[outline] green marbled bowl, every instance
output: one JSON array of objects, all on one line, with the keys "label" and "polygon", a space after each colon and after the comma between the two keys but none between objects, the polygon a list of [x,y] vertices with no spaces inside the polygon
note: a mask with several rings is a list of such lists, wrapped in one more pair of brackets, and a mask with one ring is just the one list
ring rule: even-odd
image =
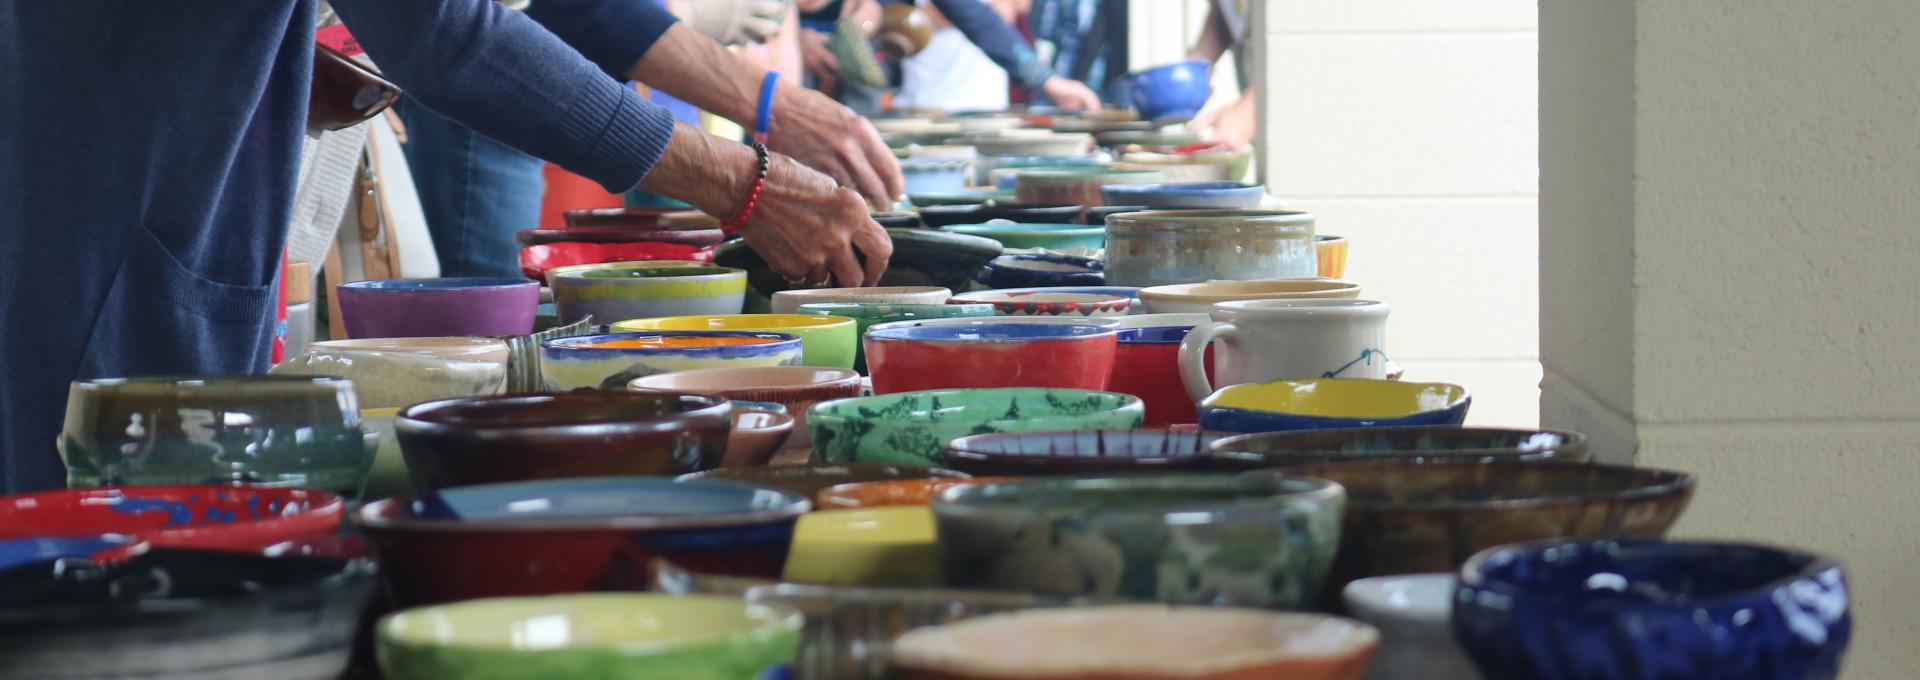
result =
[{"label": "green marbled bowl", "polygon": [[963,436],[1001,432],[1061,431],[1140,428],[1144,420],[1144,405],[1137,397],[1117,393],[1051,388],[995,388],[921,391],[837,400],[817,404],[811,409],[808,420],[814,443],[814,463],[860,462],[893,463],[939,466],[944,462],[944,450],[949,441]]}]

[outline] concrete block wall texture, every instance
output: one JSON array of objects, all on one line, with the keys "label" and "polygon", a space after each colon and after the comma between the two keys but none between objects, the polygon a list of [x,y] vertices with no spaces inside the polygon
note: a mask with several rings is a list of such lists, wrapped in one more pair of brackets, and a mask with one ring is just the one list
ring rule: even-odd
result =
[{"label": "concrete block wall texture", "polygon": [[1542,353],[1548,375],[1543,400],[1545,424],[1606,431],[1600,455],[1699,473],[1699,494],[1675,535],[1781,543],[1835,555],[1847,564],[1852,579],[1856,634],[1844,678],[1870,680],[1915,678],[1920,659],[1920,502],[1909,484],[1920,472],[1920,343],[1920,267],[1920,125],[1920,5],[1906,0],[1859,0],[1839,4],[1809,0],[1696,0],[1692,2],[1544,0],[1541,4]]},{"label": "concrete block wall texture", "polygon": [[1347,276],[1365,286],[1364,296],[1392,303],[1387,352],[1408,370],[1407,379],[1458,382],[1476,395],[1469,423],[1532,427],[1538,421],[1539,342],[1535,3],[1530,0],[1478,0],[1468,3],[1436,3],[1419,0],[1268,0],[1256,3],[1262,115],[1263,180],[1275,195],[1317,216],[1319,231],[1353,238]]}]

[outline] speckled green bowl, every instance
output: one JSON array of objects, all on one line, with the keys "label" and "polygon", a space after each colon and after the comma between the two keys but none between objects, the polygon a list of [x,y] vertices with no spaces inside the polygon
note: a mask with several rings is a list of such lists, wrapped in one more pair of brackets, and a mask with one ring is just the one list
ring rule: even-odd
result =
[{"label": "speckled green bowl", "polygon": [[624,680],[751,680],[772,667],[793,663],[798,646],[803,617],[792,609],[726,597],[635,594],[586,594],[539,597],[486,599],[405,610],[386,617],[379,623],[377,647],[380,667],[388,680],[549,680],[561,678],[620,678]]},{"label": "speckled green bowl", "polygon": [[814,442],[814,462],[873,462],[939,466],[945,461],[944,450],[949,441],[963,436],[1001,432],[1060,431],[1139,428],[1144,420],[1144,405],[1138,397],[1118,393],[1048,388],[1000,388],[921,391],[837,400],[814,405],[808,419]]}]

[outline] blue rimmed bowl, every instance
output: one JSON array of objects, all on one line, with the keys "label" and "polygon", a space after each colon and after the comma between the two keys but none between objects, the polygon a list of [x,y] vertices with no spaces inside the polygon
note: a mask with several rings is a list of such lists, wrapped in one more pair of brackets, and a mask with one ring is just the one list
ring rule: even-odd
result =
[{"label": "blue rimmed bowl", "polygon": [[1463,423],[1472,399],[1464,387],[1443,383],[1420,383],[1384,380],[1317,378],[1242,384],[1222,388],[1198,403],[1199,421],[1202,429],[1243,433],[1336,428],[1426,425],[1458,425]]},{"label": "blue rimmed bowl", "polygon": [[[796,313],[802,314],[851,318],[856,322],[856,331],[861,339],[875,325],[902,321],[932,319],[989,317],[996,315],[992,305],[975,304],[812,303],[798,306]],[[853,369],[864,374],[868,371],[864,343],[856,343],[856,354]]]},{"label": "blue rimmed bowl", "polygon": [[1193,59],[1130,73],[1125,77],[1134,106],[1141,119],[1162,123],[1182,122],[1195,116],[1205,104],[1210,93],[1209,73],[1210,65],[1206,60]]},{"label": "blue rimmed bowl", "polygon": [[1098,286],[1104,283],[1104,263],[1098,259],[1068,255],[1046,254],[1017,254],[1001,256],[988,263],[978,280],[986,286],[996,289],[1031,287]]},{"label": "blue rimmed bowl", "polygon": [[528,279],[504,277],[369,280],[344,283],[338,286],[339,312],[349,338],[525,335],[532,332],[539,297],[539,283]]},{"label": "blue rimmed bowl", "polygon": [[1132,184],[1110,185],[1100,188],[1104,199],[1108,205],[1137,205],[1155,209],[1250,209],[1259,207],[1266,193],[1264,186],[1230,181],[1200,181],[1150,184]]},{"label": "blue rimmed bowl", "polygon": [[549,390],[596,389],[624,391],[633,379],[654,374],[712,368],[786,366],[799,364],[803,355],[802,338],[786,333],[710,331],[647,331],[587,335],[552,339],[541,342],[541,370]]},{"label": "blue rimmed bowl", "polygon": [[1116,351],[1116,332],[1096,325],[1061,324],[982,324],[940,326],[886,325],[870,330],[864,341],[872,371],[872,384],[875,395],[938,389],[1012,387],[1060,388],[1103,390],[1108,384]]}]

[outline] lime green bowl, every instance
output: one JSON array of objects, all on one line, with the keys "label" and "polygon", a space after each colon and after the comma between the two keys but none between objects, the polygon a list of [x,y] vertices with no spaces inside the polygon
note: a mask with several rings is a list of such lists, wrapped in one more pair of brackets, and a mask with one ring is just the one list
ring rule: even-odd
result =
[{"label": "lime green bowl", "polygon": [[726,597],[611,593],[487,599],[398,611],[382,620],[378,626],[377,653],[380,667],[388,680],[548,680],[562,678],[621,678],[625,680],[747,680],[761,676],[767,669],[792,663],[798,648],[802,616],[793,610]]},{"label": "lime green bowl", "polygon": [[784,333],[795,335],[801,338],[803,345],[802,365],[832,368],[853,368],[859,333],[856,321],[847,317],[793,314],[723,314],[714,315],[676,316],[627,320],[611,324],[614,332],[667,330],[678,331],[750,331]]}]

